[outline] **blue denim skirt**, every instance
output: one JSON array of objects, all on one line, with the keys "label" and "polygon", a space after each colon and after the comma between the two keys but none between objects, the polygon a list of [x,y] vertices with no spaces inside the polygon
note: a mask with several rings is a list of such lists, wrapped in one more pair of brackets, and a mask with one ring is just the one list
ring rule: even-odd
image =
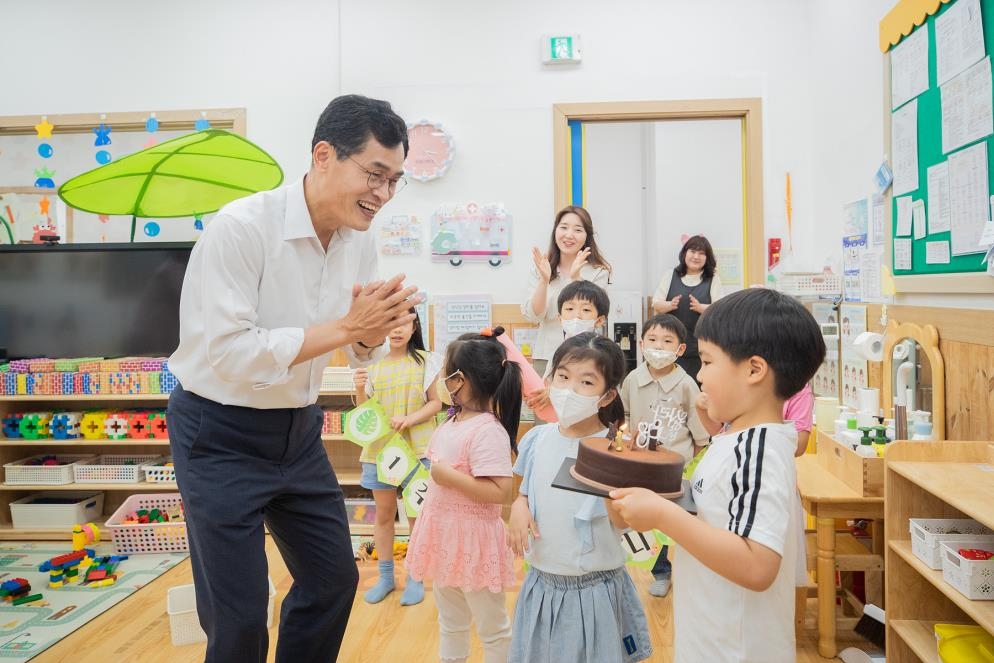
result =
[{"label": "blue denim skirt", "polygon": [[517,600],[512,630],[512,641],[508,663],[633,663],[648,659],[653,652],[645,613],[633,582],[625,568],[594,572],[580,576],[564,576],[542,572],[532,567],[527,573]]}]

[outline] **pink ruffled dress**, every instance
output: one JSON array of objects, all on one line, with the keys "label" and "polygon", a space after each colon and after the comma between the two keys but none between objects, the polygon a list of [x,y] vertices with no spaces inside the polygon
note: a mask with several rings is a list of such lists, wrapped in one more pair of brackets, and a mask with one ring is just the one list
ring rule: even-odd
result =
[{"label": "pink ruffled dress", "polygon": [[[500,592],[514,585],[513,553],[507,543],[506,527],[502,517],[502,505],[478,503],[456,489],[441,486],[431,481],[422,510],[412,533],[405,564],[415,580],[431,579],[435,585],[457,587],[467,591],[486,589],[493,592]],[[512,476],[508,435],[493,414],[486,413],[473,417],[463,422],[448,421],[436,430],[428,449],[429,457],[451,462],[454,468],[472,476]]]}]

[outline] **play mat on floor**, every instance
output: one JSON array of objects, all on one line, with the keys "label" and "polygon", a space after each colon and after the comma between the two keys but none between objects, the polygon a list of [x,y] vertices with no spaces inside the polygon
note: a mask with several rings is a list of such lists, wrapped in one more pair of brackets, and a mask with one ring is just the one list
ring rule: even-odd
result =
[{"label": "play mat on floor", "polygon": [[[11,542],[0,544],[0,583],[15,578],[25,578],[32,586],[31,594],[41,593],[49,606],[17,605],[7,601],[0,602],[0,659],[27,661],[59,641],[186,558],[186,553],[143,554],[130,556],[116,568],[117,580],[113,585],[102,587],[80,587],[74,583],[55,590],[48,587],[49,572],[39,572],[39,566],[53,557],[71,552],[72,547],[69,541],[47,541],[43,542]],[[113,555],[114,551],[112,543],[98,543],[90,546],[98,556]]]}]

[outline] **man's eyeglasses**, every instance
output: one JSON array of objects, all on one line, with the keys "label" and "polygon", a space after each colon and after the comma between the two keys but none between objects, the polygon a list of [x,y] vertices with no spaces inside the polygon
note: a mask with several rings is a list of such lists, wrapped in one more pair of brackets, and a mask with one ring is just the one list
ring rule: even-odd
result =
[{"label": "man's eyeglasses", "polygon": [[381,173],[369,170],[362,165],[350,156],[348,158],[359,168],[368,175],[367,184],[370,189],[374,191],[380,188],[386,183],[388,186],[388,191],[393,195],[403,189],[407,185],[407,180],[402,175],[395,178],[389,178]]}]

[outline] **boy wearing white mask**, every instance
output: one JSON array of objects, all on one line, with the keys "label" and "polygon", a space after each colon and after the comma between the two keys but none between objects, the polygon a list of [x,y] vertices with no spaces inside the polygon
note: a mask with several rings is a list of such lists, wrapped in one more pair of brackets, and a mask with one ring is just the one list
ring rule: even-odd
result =
[{"label": "boy wearing white mask", "polygon": [[[610,308],[609,296],[604,289],[591,281],[577,280],[566,285],[559,294],[557,301],[559,316],[563,331],[563,341],[585,332],[591,332],[604,327]],[[525,395],[525,402],[531,409],[542,409],[550,405],[548,387]],[[543,378],[547,384],[552,380],[553,366],[551,361],[547,364]]]},{"label": "boy wearing white mask", "polygon": [[[643,327],[641,345],[644,362],[627,376],[622,385],[620,394],[629,428],[634,429],[641,422],[652,421],[655,408],[676,408],[687,413],[686,423],[665,446],[671,450],[681,454],[688,463],[700,449],[708,444],[709,434],[701,420],[695,404],[701,392],[697,384],[675,361],[686,349],[686,329],[682,322],[671,314],[660,314],[651,318]],[[665,597],[670,590],[672,569],[668,556],[668,546],[664,546],[652,570],[654,581],[648,590],[652,596]]]}]

